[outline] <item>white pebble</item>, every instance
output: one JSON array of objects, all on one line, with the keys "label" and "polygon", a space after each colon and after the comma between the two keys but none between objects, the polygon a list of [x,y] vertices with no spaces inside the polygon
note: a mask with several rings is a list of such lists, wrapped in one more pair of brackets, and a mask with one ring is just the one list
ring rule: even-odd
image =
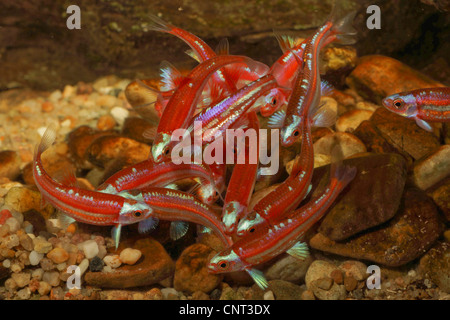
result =
[{"label": "white pebble", "polygon": [[12,216],[5,221],[5,224],[8,224],[10,229],[10,232],[13,233],[17,232],[20,228],[20,224],[18,220]]},{"label": "white pebble", "polygon": [[138,261],[142,255],[142,254],[140,250],[129,248],[125,248],[120,254],[120,259],[123,263],[131,265],[135,264]]},{"label": "white pebble", "polygon": [[103,257],[103,260],[107,266],[108,266],[113,269],[117,268],[122,264],[122,260],[121,262],[119,255],[111,255]]},{"label": "white pebble", "polygon": [[113,268],[112,270],[111,266],[107,265],[105,266],[104,266],[102,271],[107,273],[112,272]]},{"label": "white pebble", "polygon": [[38,268],[38,269],[33,270],[31,274],[32,279],[36,279],[40,281],[41,281],[44,273],[44,270],[42,268]]},{"label": "white pebble", "polygon": [[29,256],[29,260],[31,265],[34,266],[38,265],[42,259],[43,259],[44,255],[43,253],[39,253],[33,250],[30,254]]},{"label": "white pebble", "polygon": [[97,242],[93,240],[88,240],[84,242],[79,244],[78,247],[82,250],[84,254],[87,259],[91,259],[95,257],[99,252],[99,250]]},{"label": "white pebble", "polygon": [[60,100],[62,96],[62,92],[60,90],[56,90],[52,92],[48,98],[50,101],[55,103],[58,102],[59,98]]},{"label": "white pebble", "polygon": [[80,268],[80,275],[83,275],[86,270],[88,269],[89,265],[89,260],[85,258],[86,259],[82,260],[78,267]]},{"label": "white pebble", "polygon": [[269,291],[265,292],[263,298],[265,300],[275,300],[275,298],[273,293],[270,289]]},{"label": "white pebble", "polygon": [[2,264],[3,264],[3,267],[8,268],[10,268],[11,264],[11,261],[9,259],[5,259],[7,260],[4,260]]},{"label": "white pebble", "polygon": [[166,300],[168,298],[169,294],[173,294],[177,296],[178,296],[178,291],[176,289],[172,288],[163,288],[162,287],[161,292],[163,296],[163,299]]},{"label": "white pebble", "polygon": [[122,125],[129,114],[129,112],[128,110],[121,107],[115,107],[111,110],[111,114],[115,120],[119,125]]}]

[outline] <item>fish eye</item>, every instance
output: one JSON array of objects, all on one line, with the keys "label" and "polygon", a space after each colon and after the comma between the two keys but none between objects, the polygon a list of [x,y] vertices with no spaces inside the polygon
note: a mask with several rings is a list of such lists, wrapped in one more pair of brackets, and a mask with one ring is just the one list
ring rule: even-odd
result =
[{"label": "fish eye", "polygon": [[138,210],[133,212],[134,217],[136,217],[137,218],[142,216],[142,211]]},{"label": "fish eye", "polygon": [[293,133],[293,134],[296,138],[299,134],[299,132],[297,128]]},{"label": "fish eye", "polygon": [[228,262],[226,261],[220,261],[219,264],[218,264],[220,268],[225,269],[228,267]]},{"label": "fish eye", "polygon": [[401,99],[397,99],[393,101],[393,106],[394,106],[399,109],[403,107],[404,103],[405,102]]},{"label": "fish eye", "polygon": [[164,154],[164,155],[168,156],[170,151],[170,148],[169,147],[165,147],[163,152]]},{"label": "fish eye", "polygon": [[277,104],[277,100],[275,97],[272,101],[272,104],[275,105]]},{"label": "fish eye", "polygon": [[253,227],[251,227],[248,229],[248,233],[252,233],[255,232],[255,227],[251,226]]}]

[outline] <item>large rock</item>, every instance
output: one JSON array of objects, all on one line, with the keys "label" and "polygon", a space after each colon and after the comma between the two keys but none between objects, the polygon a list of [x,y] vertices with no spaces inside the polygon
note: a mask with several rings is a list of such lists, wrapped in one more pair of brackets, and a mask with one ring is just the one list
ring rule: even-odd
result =
[{"label": "large rock", "polygon": [[450,175],[450,145],[444,145],[435,152],[419,162],[415,164],[413,174],[413,178],[416,185],[423,190],[427,189],[439,182]]},{"label": "large rock", "polygon": [[450,243],[446,242],[441,243],[437,243],[426,255],[421,258],[419,268],[420,272],[426,277],[432,280],[442,290],[450,294]]},{"label": "large rock", "polygon": [[102,288],[127,288],[145,286],[160,282],[173,274],[174,268],[174,263],[171,258],[160,243],[149,237],[135,241],[131,239],[129,241],[123,241],[119,246],[118,253],[129,246],[142,252],[142,257],[135,265],[123,265],[112,272],[86,272],[84,279],[86,284]]},{"label": "large rock", "polygon": [[356,67],[348,77],[346,81],[348,85],[362,96],[380,105],[382,99],[392,94],[421,88],[443,86],[440,82],[435,81],[397,60],[386,56],[376,55],[368,55],[360,58]]},{"label": "large rock", "polygon": [[427,194],[432,198],[444,215],[446,217],[447,221],[450,221],[450,178],[447,178],[446,180],[441,183],[437,186],[427,191]]},{"label": "large rock", "polygon": [[347,241],[341,242],[336,242],[319,233],[311,239],[310,244],[313,248],[343,256],[373,261],[382,265],[395,267],[403,265],[423,255],[434,243],[438,238],[443,228],[436,207],[430,198],[418,189],[407,189],[403,197],[400,210],[394,218],[386,224],[372,231],[367,232],[354,237]]},{"label": "large rock", "polygon": [[174,283],[174,288],[179,291],[186,291],[190,293],[193,293],[197,291],[208,293],[215,289],[220,283],[222,281],[223,275],[215,275],[208,272],[207,265],[209,261],[215,253],[213,249],[202,244],[194,244],[187,248],[186,248],[178,259],[175,266]]},{"label": "large rock", "polygon": [[[405,161],[401,156],[394,154],[367,154],[369,155],[345,160],[344,165],[357,167],[357,175],[340,195],[321,223],[319,230],[322,234],[333,240],[338,241],[345,239],[369,228],[379,225],[393,217],[398,210],[406,178]],[[329,165],[315,170],[313,178],[313,185],[325,186],[329,182]],[[315,196],[322,192],[322,188],[318,187],[312,195]]]}]

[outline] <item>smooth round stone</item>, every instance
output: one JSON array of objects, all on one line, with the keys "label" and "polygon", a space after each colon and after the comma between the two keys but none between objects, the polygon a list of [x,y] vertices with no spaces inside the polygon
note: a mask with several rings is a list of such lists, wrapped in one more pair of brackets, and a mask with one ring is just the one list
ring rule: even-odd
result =
[{"label": "smooth round stone", "polygon": [[133,265],[139,260],[142,255],[142,253],[140,250],[129,248],[125,248],[120,254],[120,259],[124,264]]},{"label": "smooth round stone", "polygon": [[53,261],[54,263],[59,264],[64,262],[68,260],[69,256],[69,254],[62,248],[57,247],[57,248],[52,249],[47,255],[47,257]]},{"label": "smooth round stone", "polygon": [[120,259],[119,255],[110,255],[104,257],[103,260],[107,266],[111,267],[113,269],[120,267],[120,266],[122,263],[121,259]]},{"label": "smooth round stone", "polygon": [[355,136],[349,133],[341,132],[337,132],[333,135],[327,135],[319,139],[314,145],[314,153],[328,155],[332,155],[332,150],[335,145],[338,145],[342,151],[343,157],[347,158],[355,154],[362,153],[366,152],[367,150],[364,144]]},{"label": "smooth round stone", "polygon": [[35,266],[39,264],[42,259],[43,259],[44,255],[43,253],[39,253],[33,250],[30,254],[29,256],[30,264],[33,266]]},{"label": "smooth round stone", "polygon": [[435,152],[423,160],[416,164],[413,171],[414,181],[417,186],[423,190],[427,189],[445,178],[450,175],[450,144],[442,146]]},{"label": "smooth round stone", "polygon": [[88,240],[78,245],[78,247],[82,250],[84,254],[87,259],[91,259],[95,257],[98,254],[99,250],[97,242],[94,240]]},{"label": "smooth round stone", "polygon": [[337,132],[352,132],[359,126],[361,122],[369,119],[372,115],[374,111],[365,110],[361,110],[355,109],[357,110],[351,110],[346,112],[340,116],[335,125]]},{"label": "smooth round stone", "polygon": [[123,125],[123,124],[125,120],[129,115],[129,111],[127,109],[120,107],[115,107],[111,110],[111,114],[114,119],[120,126]]}]

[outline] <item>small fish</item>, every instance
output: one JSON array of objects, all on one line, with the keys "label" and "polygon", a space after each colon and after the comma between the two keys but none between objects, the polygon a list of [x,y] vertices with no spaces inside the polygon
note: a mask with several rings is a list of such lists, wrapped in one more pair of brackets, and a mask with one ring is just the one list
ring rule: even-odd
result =
[{"label": "small fish", "polygon": [[302,58],[300,58],[294,53],[299,65],[303,64],[302,68],[298,70],[294,86],[287,105],[286,114],[281,132],[281,142],[283,146],[287,147],[292,145],[300,136],[300,129],[301,123],[308,113],[310,108],[319,104],[321,93],[321,83],[319,65],[319,56],[320,50],[330,43],[337,40],[343,44],[349,44],[352,40],[347,36],[355,34],[355,31],[351,25],[355,13],[351,13],[341,20],[336,22],[332,19],[319,28],[312,37],[308,40],[304,49]]},{"label": "small fish", "polygon": [[45,132],[40,143],[35,152],[33,167],[33,175],[37,186],[41,193],[43,199],[74,220],[85,223],[94,225],[115,226],[113,230],[113,236],[116,241],[116,248],[119,242],[120,232],[121,226],[135,223],[144,220],[153,218],[153,209],[144,202],[140,194],[132,194],[125,192],[115,195],[83,189],[76,186],[76,179],[72,172],[67,174],[62,183],[54,180],[45,170],[42,164],[41,158],[41,154],[52,145],[56,137],[55,127],[49,126]]},{"label": "small fish", "polygon": [[184,235],[187,230],[187,224],[180,221],[196,223],[211,229],[219,238],[226,248],[232,245],[232,239],[226,235],[224,228],[218,215],[214,209],[200,201],[194,196],[186,192],[162,188],[148,187],[141,189],[143,200],[153,208],[155,217],[162,220],[177,222],[171,230],[171,238],[177,239]]},{"label": "small fish", "polygon": [[151,150],[153,159],[156,163],[161,162],[169,157],[171,152],[169,145],[171,141],[171,135],[177,129],[186,129],[188,126],[194,114],[196,105],[199,97],[210,75],[222,67],[228,64],[237,63],[252,65],[257,64],[257,62],[245,56],[236,56],[229,55],[225,56],[217,56],[207,60],[197,66],[193,69],[174,93],[167,104],[165,108],[158,126],[157,133]]},{"label": "small fish", "polygon": [[198,197],[203,203],[210,205],[216,202],[221,197],[221,193],[225,190],[225,179],[226,171],[227,167],[225,163],[212,163],[209,167],[212,173],[212,178],[215,184],[199,184],[198,188],[197,188],[191,192]]},{"label": "small fish", "polygon": [[273,226],[260,229],[255,233],[249,236],[243,237],[236,241],[233,246],[221,252],[212,258],[207,266],[210,273],[217,273],[232,272],[245,270],[263,290],[268,287],[268,283],[261,271],[254,269],[255,266],[265,262],[285,252],[299,259],[305,259],[308,255],[307,247],[305,243],[300,242],[306,231],[318,221],[321,219],[338,195],[355,176],[356,172],[356,168],[345,167],[341,166],[336,168],[332,166],[332,174],[328,188],[319,196],[313,199],[303,206],[278,222]]},{"label": "small fish", "polygon": [[414,119],[419,127],[432,133],[432,126],[427,122],[450,122],[450,87],[437,87],[435,88],[431,88],[419,89],[407,92],[403,92],[391,95],[382,100],[383,105],[389,110],[395,113],[405,117]]},{"label": "small fish", "polygon": [[[247,213],[247,209],[255,184],[258,170],[259,156],[259,146],[257,142],[257,146],[248,146],[246,153],[246,159],[245,163],[238,163],[234,166],[232,174],[229,182],[223,207],[222,220],[227,234],[232,235],[235,231],[238,223]],[[252,129],[258,132],[259,128],[259,121],[255,112],[251,112],[247,116],[249,123],[248,128]],[[252,153],[256,155],[256,159],[250,163],[250,154]],[[252,149],[256,147],[256,151]]]}]

